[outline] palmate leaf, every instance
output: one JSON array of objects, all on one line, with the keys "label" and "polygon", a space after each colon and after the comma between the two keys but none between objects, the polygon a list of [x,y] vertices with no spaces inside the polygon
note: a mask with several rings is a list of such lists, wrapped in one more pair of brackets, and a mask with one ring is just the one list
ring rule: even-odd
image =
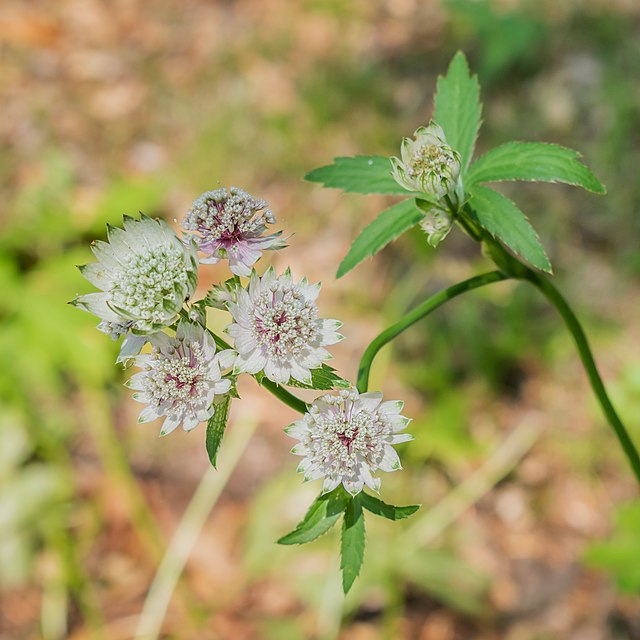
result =
[{"label": "palmate leaf", "polygon": [[480,225],[515,253],[536,268],[551,274],[552,268],[536,232],[529,223],[526,217],[514,203],[499,192],[483,186],[475,185],[472,190],[469,204],[474,211]]},{"label": "palmate leaf", "polygon": [[295,530],[279,539],[277,543],[283,545],[304,544],[314,540],[330,530],[346,509],[348,498],[339,486],[336,490],[318,497],[311,506],[305,515],[304,519],[296,526]]},{"label": "palmate leaf", "polygon": [[419,211],[413,199],[407,199],[385,210],[359,234],[339,266],[336,277],[340,278],[366,258],[374,255],[390,242],[417,224],[423,217],[423,213]]},{"label": "palmate leaf", "polygon": [[375,514],[390,520],[398,520],[408,518],[420,508],[420,505],[415,505],[399,506],[388,504],[377,498],[369,494],[363,492],[358,496],[362,506],[369,511]]},{"label": "palmate leaf", "polygon": [[448,145],[460,153],[463,174],[470,162],[481,123],[481,115],[480,90],[477,76],[471,76],[465,55],[459,50],[450,63],[446,76],[438,78],[434,118],[437,124],[441,126],[444,131]]},{"label": "palmate leaf", "polygon": [[347,192],[367,194],[409,195],[409,192],[396,182],[391,174],[391,164],[389,158],[380,156],[356,156],[352,157],[336,157],[333,164],[318,168],[306,174],[304,180],[320,183],[329,188],[337,188]]},{"label": "palmate leaf", "polygon": [[220,403],[215,405],[215,410],[208,422],[206,432],[206,449],[212,466],[216,468],[217,455],[225,430],[228,418],[231,399],[230,395],[226,395]]},{"label": "palmate leaf", "polygon": [[365,533],[364,516],[359,498],[348,499],[343,522],[341,545],[341,564],[343,588],[345,595],[349,591],[360,571],[364,559],[365,539]]},{"label": "palmate leaf", "polygon": [[294,387],[307,389],[324,390],[330,390],[336,388],[351,388],[351,383],[337,375],[334,369],[328,365],[323,363],[321,368],[311,369],[311,376],[312,380],[311,384],[306,384],[291,378],[287,384]]},{"label": "palmate leaf", "polygon": [[489,182],[523,180],[530,181],[558,182],[581,187],[595,193],[604,194],[606,190],[589,168],[579,161],[581,156],[577,151],[554,144],[531,142],[509,142],[491,150],[479,158],[470,168],[465,178],[465,185],[469,190],[476,184]]}]

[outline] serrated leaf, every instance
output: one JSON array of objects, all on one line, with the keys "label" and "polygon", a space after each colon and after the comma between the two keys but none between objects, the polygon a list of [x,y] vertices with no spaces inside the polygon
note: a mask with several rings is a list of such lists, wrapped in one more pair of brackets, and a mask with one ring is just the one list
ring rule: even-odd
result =
[{"label": "serrated leaf", "polygon": [[438,78],[435,100],[435,107],[434,120],[444,130],[447,142],[451,147],[460,153],[463,174],[472,157],[475,143],[481,123],[481,116],[480,89],[477,76],[471,76],[466,58],[462,52],[458,51],[450,63],[446,76]]},{"label": "serrated leaf", "polygon": [[581,187],[594,193],[605,194],[606,190],[589,168],[580,161],[581,154],[574,150],[554,144],[531,142],[509,142],[493,149],[482,156],[471,166],[465,179],[465,186],[469,188],[478,183],[519,180],[528,181],[558,182]]},{"label": "serrated leaf", "polygon": [[291,378],[287,384],[294,387],[307,389],[322,390],[330,390],[336,388],[351,388],[351,383],[337,375],[332,367],[323,363],[321,368],[311,369],[311,376],[312,380],[311,384],[306,384],[298,381]]},{"label": "serrated leaf", "polygon": [[552,272],[551,265],[537,234],[522,211],[510,200],[500,193],[490,188],[474,185],[469,204],[476,214],[478,223],[506,246],[532,266],[548,273]]},{"label": "serrated leaf", "polygon": [[216,469],[217,454],[225,431],[228,418],[231,399],[230,395],[226,395],[220,403],[215,405],[215,411],[207,423],[206,438],[206,449],[212,466]]},{"label": "serrated leaf", "polygon": [[399,506],[388,504],[377,498],[369,494],[363,492],[359,496],[362,506],[369,511],[375,514],[390,520],[398,520],[408,518],[420,508],[420,505],[415,505]]},{"label": "serrated leaf", "polygon": [[343,588],[345,595],[349,591],[360,571],[363,562],[365,545],[365,535],[364,514],[358,497],[348,500],[343,522],[341,545],[341,564]]},{"label": "serrated leaf", "polygon": [[320,183],[327,188],[337,188],[349,192],[367,194],[407,195],[409,192],[396,182],[391,174],[391,164],[389,158],[380,156],[356,156],[352,157],[336,157],[333,164],[315,169],[305,175],[304,180]]},{"label": "serrated leaf", "polygon": [[374,255],[390,242],[417,224],[423,217],[423,213],[418,210],[413,199],[409,199],[401,202],[385,210],[358,235],[338,269],[336,278],[340,278],[366,258]]},{"label": "serrated leaf", "polygon": [[347,498],[339,486],[336,490],[318,497],[311,506],[305,515],[304,519],[296,526],[295,530],[280,538],[277,542],[284,545],[303,544],[313,541],[331,529],[344,511],[346,507]]}]

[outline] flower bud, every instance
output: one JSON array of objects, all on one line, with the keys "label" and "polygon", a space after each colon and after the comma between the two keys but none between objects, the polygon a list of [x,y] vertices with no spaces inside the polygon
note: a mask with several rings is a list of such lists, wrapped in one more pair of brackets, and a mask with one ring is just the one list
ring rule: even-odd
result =
[{"label": "flower bud", "polygon": [[461,168],[460,154],[447,144],[443,130],[439,125],[431,122],[428,127],[419,127],[414,134],[414,139],[404,138],[401,147],[401,158],[391,157],[393,177],[401,186],[410,191],[426,193],[439,199],[451,194],[455,191]]},{"label": "flower bud", "polygon": [[420,222],[421,227],[427,235],[427,241],[430,246],[435,247],[446,238],[452,227],[453,223],[453,219],[450,213],[447,209],[439,207],[423,200],[417,199],[416,202],[420,210],[424,213],[424,217]]}]

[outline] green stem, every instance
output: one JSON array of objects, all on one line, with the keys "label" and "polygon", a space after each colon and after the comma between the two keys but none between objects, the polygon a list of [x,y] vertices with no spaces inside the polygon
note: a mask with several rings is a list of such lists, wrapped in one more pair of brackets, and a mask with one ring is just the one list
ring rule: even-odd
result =
[{"label": "green stem", "polygon": [[582,363],[590,382],[591,386],[608,421],[615,432],[637,479],[640,484],[640,457],[624,425],[618,416],[610,400],[598,371],[585,334],[577,318],[564,298],[548,279],[528,269],[527,280],[537,287],[540,291],[558,311],[564,321],[576,344]]},{"label": "green stem", "polygon": [[505,280],[510,277],[499,271],[492,271],[471,278],[451,286],[435,294],[377,336],[368,346],[361,359],[359,368],[357,385],[358,391],[362,393],[367,390],[371,366],[375,357],[382,347],[395,338],[419,320],[425,317],[440,306],[461,294],[488,284]]},{"label": "green stem", "polygon": [[[303,414],[307,413],[307,404],[302,400],[283,387],[264,377],[259,384],[269,391],[285,404],[295,410]],[[219,349],[230,349],[233,347],[222,338],[210,330],[209,330]]]}]

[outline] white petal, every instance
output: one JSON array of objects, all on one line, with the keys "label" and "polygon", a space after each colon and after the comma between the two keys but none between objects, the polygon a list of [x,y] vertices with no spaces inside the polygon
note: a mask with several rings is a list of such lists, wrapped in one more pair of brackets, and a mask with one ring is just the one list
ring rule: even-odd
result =
[{"label": "white petal", "polygon": [[237,352],[232,349],[226,349],[219,352],[216,357],[219,364],[222,369],[226,369],[232,367],[237,357]]},{"label": "white petal", "polygon": [[364,486],[364,481],[361,479],[357,479],[355,480],[343,480],[343,486],[347,492],[354,496],[361,492]]},{"label": "white petal", "polygon": [[145,381],[147,377],[147,372],[140,372],[133,375],[125,384],[129,388],[133,390],[137,390],[141,391],[145,389]]},{"label": "white petal", "polygon": [[327,476],[323,483],[322,490],[323,495],[332,491],[340,484],[341,480],[340,476]]},{"label": "white petal", "polygon": [[356,406],[358,405],[367,411],[371,413],[375,411],[381,403],[383,395],[379,392],[368,392],[360,395],[355,402]]},{"label": "white petal", "polygon": [[245,372],[246,373],[253,374],[257,373],[263,369],[267,363],[267,359],[260,349],[256,349],[248,354],[239,354],[234,366],[234,371],[237,373]]},{"label": "white petal", "polygon": [[393,445],[411,441],[415,439],[413,435],[408,433],[402,434],[397,434],[386,436],[382,439],[386,442],[391,445]]},{"label": "white petal", "polygon": [[304,437],[308,430],[308,427],[306,422],[303,418],[294,422],[283,430],[289,436],[296,439],[300,440]]},{"label": "white petal", "polygon": [[378,409],[378,413],[381,415],[388,415],[399,414],[402,410],[404,406],[404,401],[386,401],[381,404]]},{"label": "white petal", "polygon": [[183,427],[184,431],[190,431],[196,427],[200,424],[200,420],[194,415],[187,415],[183,421]]},{"label": "white petal", "polygon": [[402,469],[399,457],[397,453],[393,447],[389,445],[385,445],[384,452],[382,459],[379,464],[379,468],[383,471],[390,472]]},{"label": "white petal", "polygon": [[267,378],[280,384],[285,384],[289,382],[291,375],[291,370],[287,363],[270,360],[268,360],[264,368],[264,372]]},{"label": "white petal", "polygon": [[116,362],[119,363],[125,362],[139,354],[147,340],[147,336],[140,336],[130,333],[125,336],[125,337],[122,343]]},{"label": "white petal", "polygon": [[174,431],[181,421],[181,417],[176,414],[170,415],[172,416],[167,416],[162,426],[160,433],[161,436],[165,436]]},{"label": "white petal", "polygon": [[158,412],[158,407],[153,405],[149,405],[143,409],[138,418],[138,423],[146,423],[154,420],[158,418],[162,414]]},{"label": "white petal", "polygon": [[73,300],[71,304],[81,308],[99,317],[104,320],[112,322],[118,322],[122,320],[122,317],[111,309],[107,304],[107,294],[100,292],[98,293],[92,293],[80,296]]}]

